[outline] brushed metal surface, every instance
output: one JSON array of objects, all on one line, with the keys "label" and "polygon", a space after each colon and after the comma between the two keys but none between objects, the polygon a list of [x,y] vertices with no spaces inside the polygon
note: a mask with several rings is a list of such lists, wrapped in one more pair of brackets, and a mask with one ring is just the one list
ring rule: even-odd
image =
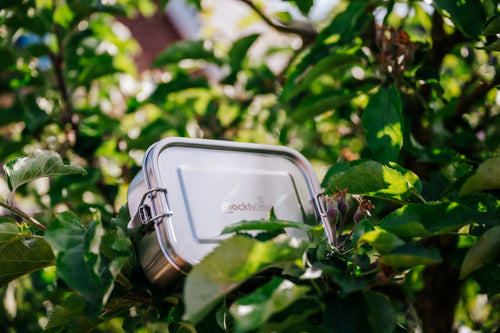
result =
[{"label": "brushed metal surface", "polygon": [[[230,236],[220,236],[221,232],[225,226],[239,221],[267,219],[272,208],[279,219],[305,223],[313,219],[317,223],[323,210],[318,207],[318,196],[321,190],[311,165],[300,153],[286,147],[210,140],[178,138],[168,138],[155,143],[145,154],[142,171],[133,179],[128,191],[129,213],[134,216],[143,193],[152,188],[158,187],[167,189],[166,193],[153,193],[146,201],[151,207],[153,217],[169,210],[174,214],[154,221],[154,227],[143,228],[137,245],[144,273],[153,284],[164,286],[172,282],[180,272],[186,272],[216,247],[219,241]],[[287,231],[293,237],[309,237],[306,233],[290,227]],[[128,227],[132,231],[138,231],[132,220]]]}]

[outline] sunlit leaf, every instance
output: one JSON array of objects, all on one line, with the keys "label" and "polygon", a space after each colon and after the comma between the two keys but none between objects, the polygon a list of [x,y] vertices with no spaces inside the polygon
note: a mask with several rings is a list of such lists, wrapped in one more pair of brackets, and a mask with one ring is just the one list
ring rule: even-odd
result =
[{"label": "sunlit leaf", "polygon": [[500,157],[496,157],[487,160],[480,164],[478,168],[474,174],[469,178],[466,181],[463,185],[460,191],[460,194],[464,194],[481,191],[500,188]]},{"label": "sunlit leaf", "polygon": [[366,161],[349,168],[344,173],[340,172],[330,178],[327,192],[332,192],[336,188],[342,189],[347,187],[350,193],[370,196],[399,201],[406,201],[411,195],[411,189],[407,179],[397,170],[373,161]]},{"label": "sunlit leaf", "polygon": [[45,151],[39,150],[27,157],[19,157],[12,161],[7,163],[4,167],[7,177],[9,188],[14,192],[20,185],[39,178],[58,175],[77,174],[85,175],[86,173],[85,169],[75,164],[65,164],[57,153],[52,151]]},{"label": "sunlit leaf", "polygon": [[54,23],[58,24],[65,28],[68,28],[70,24],[74,17],[74,13],[71,10],[68,4],[64,4],[57,6],[55,12],[54,10],[53,19]]},{"label": "sunlit leaf", "polygon": [[260,270],[270,267],[297,262],[302,256],[307,246],[306,242],[286,237],[280,237],[264,242],[260,242],[245,236],[235,236],[223,242],[199,264],[193,267],[186,280],[184,287],[184,299],[186,307],[184,318],[195,323],[199,322],[216,304],[225,294],[231,291]]},{"label": "sunlit leaf", "polygon": [[390,161],[397,161],[403,141],[403,134],[404,126],[402,112],[402,105],[400,96],[396,87],[393,85],[389,87],[380,87],[377,93],[371,96],[362,116],[362,124],[366,132],[366,140],[369,147],[375,160],[386,163]]},{"label": "sunlit leaf", "polygon": [[[465,196],[454,201],[448,202],[435,202],[426,204],[416,203],[411,203],[391,213],[380,222],[378,226],[400,237],[419,237],[442,233],[446,232],[455,231],[464,226],[471,223],[494,223],[495,216],[498,212],[496,201],[486,196]],[[481,211],[478,211],[478,207],[481,207]]]},{"label": "sunlit leaf", "polygon": [[375,230],[366,232],[358,241],[365,241],[376,249],[381,254],[387,253],[400,246],[405,242],[395,235],[382,229],[378,227],[375,227]]},{"label": "sunlit leaf", "polygon": [[500,253],[500,226],[497,226],[486,231],[471,247],[468,251],[463,261],[460,274],[460,278],[463,279],[472,272],[482,267],[485,263],[493,261]]},{"label": "sunlit leaf", "polygon": [[309,291],[309,287],[296,285],[290,281],[279,278],[275,278],[270,282],[248,295],[237,300],[231,307],[231,313],[235,319],[236,331],[247,331],[255,329],[262,326],[273,314],[281,311],[300,298]]}]

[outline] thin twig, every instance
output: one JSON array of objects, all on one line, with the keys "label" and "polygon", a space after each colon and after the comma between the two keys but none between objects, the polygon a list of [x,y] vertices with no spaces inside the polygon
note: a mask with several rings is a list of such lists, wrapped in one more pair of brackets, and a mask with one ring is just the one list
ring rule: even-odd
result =
[{"label": "thin twig", "polygon": [[281,25],[274,22],[269,18],[250,0],[239,0],[246,4],[253,10],[270,26],[279,32],[296,34],[300,36],[305,44],[307,44],[315,40],[317,36],[317,32],[310,28],[308,29],[290,26]]},{"label": "thin twig", "polygon": [[[344,214],[341,213],[340,216],[340,221],[339,226],[338,235],[336,239],[336,245],[340,245],[338,243],[341,239],[342,234],[344,225]],[[336,246],[339,248],[341,247]]]},{"label": "thin twig", "polygon": [[46,230],[46,227],[38,221],[20,209],[15,206],[14,206],[2,201],[0,201],[0,206],[1,206],[10,211],[16,214],[29,222],[30,222],[38,227],[43,230]]}]

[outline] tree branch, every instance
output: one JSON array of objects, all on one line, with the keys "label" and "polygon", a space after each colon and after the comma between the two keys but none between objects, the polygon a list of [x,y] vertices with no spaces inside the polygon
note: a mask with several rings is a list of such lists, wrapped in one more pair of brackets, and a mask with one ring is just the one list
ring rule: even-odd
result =
[{"label": "tree branch", "polygon": [[16,214],[29,222],[30,222],[35,225],[39,228],[46,231],[46,227],[38,221],[20,209],[15,206],[7,204],[6,202],[0,201],[0,206]]},{"label": "tree branch", "polygon": [[246,4],[255,12],[271,27],[280,32],[296,34],[300,36],[305,46],[306,45],[311,43],[317,38],[317,32],[311,27],[300,27],[288,26],[280,24],[274,22],[268,17],[250,0],[239,0]]}]

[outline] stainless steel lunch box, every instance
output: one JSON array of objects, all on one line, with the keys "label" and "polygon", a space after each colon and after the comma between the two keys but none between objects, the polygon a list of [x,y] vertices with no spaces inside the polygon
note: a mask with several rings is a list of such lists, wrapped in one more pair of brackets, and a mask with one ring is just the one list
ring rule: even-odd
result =
[{"label": "stainless steel lunch box", "polygon": [[[132,218],[128,226],[130,232],[136,235],[135,240],[143,271],[152,284],[162,287],[167,287],[215,248],[220,241],[231,235],[221,236],[221,232],[227,225],[244,220],[254,220],[267,219],[272,207],[277,219],[306,223],[313,217],[314,223],[325,219],[318,180],[310,164],[301,154],[287,147],[200,139],[166,138],[152,145],[145,153],[142,170],[135,176],[128,190],[128,207]],[[294,237],[309,237],[304,232],[290,227],[288,233]]]}]

